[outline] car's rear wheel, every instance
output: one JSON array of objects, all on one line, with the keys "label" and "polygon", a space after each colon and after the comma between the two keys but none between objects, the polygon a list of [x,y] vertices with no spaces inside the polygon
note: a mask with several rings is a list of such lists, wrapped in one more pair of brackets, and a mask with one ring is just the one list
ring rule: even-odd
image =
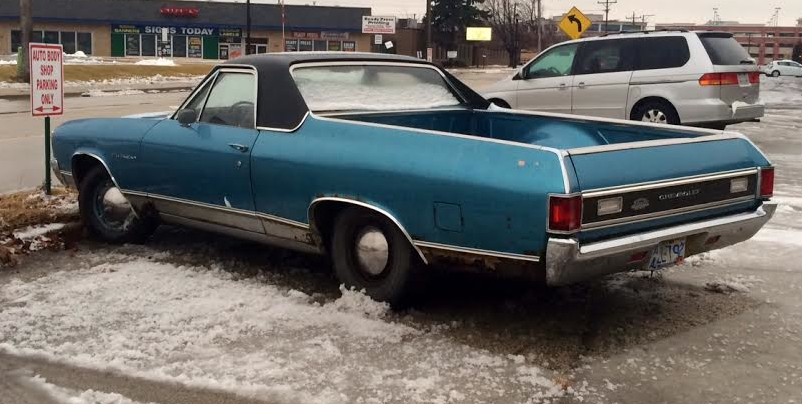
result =
[{"label": "car's rear wheel", "polygon": [[679,116],[672,106],[666,102],[655,100],[645,102],[638,107],[632,115],[632,119],[647,122],[666,124],[679,124],[680,122]]},{"label": "car's rear wheel", "polygon": [[781,75],[780,71],[776,70],[774,70],[773,72],[772,70],[771,76],[774,77],[779,77]]},{"label": "car's rear wheel", "polygon": [[397,226],[381,215],[366,209],[352,207],[345,210],[335,219],[333,236],[331,244],[331,255],[335,272],[339,280],[348,288],[362,290],[373,299],[387,302],[396,307],[404,304],[407,300],[419,265],[418,258],[410,242]]},{"label": "car's rear wheel", "polygon": [[155,230],[158,225],[158,221],[150,215],[137,215],[133,207],[117,187],[103,167],[97,166],[89,171],[81,181],[78,201],[81,220],[92,236],[100,240],[112,243],[136,243],[145,241]]}]

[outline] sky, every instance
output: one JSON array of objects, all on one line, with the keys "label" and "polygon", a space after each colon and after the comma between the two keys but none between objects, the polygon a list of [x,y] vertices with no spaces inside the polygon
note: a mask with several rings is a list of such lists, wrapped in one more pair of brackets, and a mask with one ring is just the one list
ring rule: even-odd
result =
[{"label": "sky", "polygon": [[[769,21],[776,7],[780,7],[779,25],[796,25],[796,19],[802,17],[802,0],[769,0],[765,1],[755,0],[618,0],[616,4],[611,5],[610,19],[623,19],[635,13],[638,19],[645,14],[654,14],[646,20],[651,23],[683,22],[703,23],[713,18],[713,8],[718,7],[721,20],[763,24]],[[425,0],[285,0],[287,4],[310,4],[371,7],[373,15],[394,15],[402,18],[415,16],[419,19],[425,12]],[[573,5],[585,13],[602,13],[603,8],[594,0],[575,0],[571,1],[543,0],[544,16],[561,15],[568,11]],[[278,0],[251,0],[255,2],[274,3]]]}]

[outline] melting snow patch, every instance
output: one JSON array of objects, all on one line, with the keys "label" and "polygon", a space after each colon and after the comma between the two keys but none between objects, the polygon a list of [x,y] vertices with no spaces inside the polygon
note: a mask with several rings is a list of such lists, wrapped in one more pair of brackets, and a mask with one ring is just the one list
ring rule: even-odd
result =
[{"label": "melting snow patch", "polygon": [[520,363],[521,358],[495,354],[453,341],[441,333],[424,332],[413,324],[401,324],[385,304],[374,302],[362,293],[343,289],[341,298],[321,305],[302,292],[277,288],[262,279],[235,279],[230,273],[214,268],[176,266],[140,258],[99,256],[85,255],[81,262],[114,262],[53,274],[27,282],[11,281],[0,288],[0,350],[23,355],[39,355],[49,359],[97,369],[114,369],[135,376],[181,383],[191,386],[223,389],[273,402],[335,403],[350,402],[446,402],[452,399],[464,403],[507,402],[543,402],[570,394],[581,399],[584,389],[571,393],[549,379],[547,371]]},{"label": "melting snow patch", "polygon": [[145,94],[145,92],[141,90],[128,89],[116,91],[104,91],[97,89],[93,89],[81,94],[82,97],[106,97],[115,96],[132,95],[136,95]]},{"label": "melting snow patch", "polygon": [[762,228],[753,238],[753,240],[791,245],[795,246],[802,247],[802,233],[798,230],[790,230],[770,228]]},{"label": "melting snow patch", "polygon": [[161,66],[177,66],[177,64],[172,60],[164,58],[159,58],[155,59],[146,59],[139,61],[134,64],[138,65]]},{"label": "melting snow patch", "polygon": [[45,393],[57,402],[67,404],[137,404],[139,403],[116,393],[108,393],[91,390],[80,392],[65,388],[49,383],[43,378],[37,375],[27,380],[29,383]]},{"label": "melting snow patch", "polygon": [[744,293],[748,292],[755,284],[764,282],[762,280],[752,275],[748,276],[740,275],[735,275],[705,283],[705,289],[712,292],[723,293],[739,292]]},{"label": "melting snow patch", "polygon": [[62,229],[65,225],[64,223],[52,223],[48,224],[40,225],[26,227],[25,229],[19,230],[13,232],[13,236],[19,239],[24,240],[30,240],[56,230]]}]

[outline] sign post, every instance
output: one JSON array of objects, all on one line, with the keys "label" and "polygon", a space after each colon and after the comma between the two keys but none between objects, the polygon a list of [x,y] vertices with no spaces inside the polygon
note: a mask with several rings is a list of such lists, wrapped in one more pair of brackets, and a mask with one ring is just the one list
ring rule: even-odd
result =
[{"label": "sign post", "polygon": [[63,114],[64,109],[63,74],[63,45],[29,43],[29,58],[31,95],[31,113],[33,117],[44,116],[45,166],[45,194],[51,194],[51,174],[50,159],[51,149],[50,116]]},{"label": "sign post", "polygon": [[559,27],[572,39],[578,39],[591,25],[591,21],[579,10],[575,7],[571,7],[573,8],[567,13],[559,23]]}]

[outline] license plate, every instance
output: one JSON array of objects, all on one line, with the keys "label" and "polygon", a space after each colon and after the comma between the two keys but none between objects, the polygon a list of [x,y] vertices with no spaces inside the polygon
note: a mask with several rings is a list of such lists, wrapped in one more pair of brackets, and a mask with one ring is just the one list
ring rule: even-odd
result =
[{"label": "license plate", "polygon": [[743,87],[747,87],[751,85],[749,79],[748,73],[738,73],[738,78],[739,86]]},{"label": "license plate", "polygon": [[680,239],[678,239],[661,242],[653,253],[646,270],[653,270],[678,263],[680,263],[684,260],[686,241],[684,237]]}]

